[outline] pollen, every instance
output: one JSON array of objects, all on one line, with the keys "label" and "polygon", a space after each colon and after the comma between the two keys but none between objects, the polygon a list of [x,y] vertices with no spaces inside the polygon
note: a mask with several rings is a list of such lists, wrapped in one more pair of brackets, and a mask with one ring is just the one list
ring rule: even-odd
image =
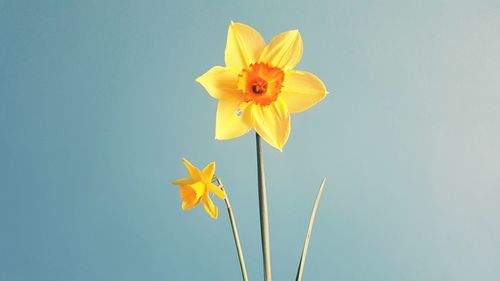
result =
[{"label": "pollen", "polygon": [[264,63],[256,63],[250,65],[249,69],[245,69],[239,74],[238,88],[244,95],[247,101],[252,101],[261,105],[267,105],[275,101],[278,97],[281,91],[282,84],[284,80],[284,73],[280,68],[271,66],[271,65]]}]

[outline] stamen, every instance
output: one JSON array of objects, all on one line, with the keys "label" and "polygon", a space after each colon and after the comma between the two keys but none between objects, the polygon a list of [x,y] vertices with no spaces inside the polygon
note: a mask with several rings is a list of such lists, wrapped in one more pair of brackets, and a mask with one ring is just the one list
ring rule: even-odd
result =
[{"label": "stamen", "polygon": [[251,86],[252,90],[253,93],[258,94],[264,94],[267,90],[267,81],[266,81],[262,79],[258,79],[254,81],[253,81]]},{"label": "stamen", "polygon": [[253,85],[252,88],[253,92],[257,94],[260,94],[264,92],[264,90],[257,85]]}]

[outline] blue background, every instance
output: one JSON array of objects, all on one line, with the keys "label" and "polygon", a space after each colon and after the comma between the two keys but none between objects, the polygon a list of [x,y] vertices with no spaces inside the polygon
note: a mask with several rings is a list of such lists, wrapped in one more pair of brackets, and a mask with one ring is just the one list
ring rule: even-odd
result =
[{"label": "blue background", "polygon": [[292,117],[292,132],[283,154],[267,145],[264,150],[269,193],[273,279],[293,281],[311,209],[322,176],[328,176],[305,269],[304,280],[389,281],[416,280],[466,280],[499,281],[500,277],[500,7],[499,1],[245,1],[0,1],[0,11],[0,280],[239,280],[240,274],[227,217],[223,207],[218,221],[213,221],[199,208],[189,212],[181,211],[178,189],[169,182],[186,174],[180,160],[184,156],[200,167],[214,160],[234,206],[251,280],[262,280],[254,143],[253,133],[224,143],[214,140],[216,102],[193,80],[214,65],[222,65],[227,28],[231,19],[249,24],[261,32],[267,41],[282,31],[299,28],[304,41],[304,56],[298,68],[318,74],[332,94],[311,110]]}]

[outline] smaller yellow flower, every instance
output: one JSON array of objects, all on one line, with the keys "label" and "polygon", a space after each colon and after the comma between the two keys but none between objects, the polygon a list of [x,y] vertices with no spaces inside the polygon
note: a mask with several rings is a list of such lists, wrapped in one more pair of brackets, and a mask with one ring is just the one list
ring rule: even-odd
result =
[{"label": "smaller yellow flower", "polygon": [[216,219],[218,215],[218,209],[214,204],[208,193],[211,192],[221,199],[225,199],[225,194],[223,190],[212,183],[212,179],[215,173],[215,169],[216,167],[214,162],[210,163],[201,171],[190,163],[187,159],[183,159],[183,162],[188,172],[189,178],[183,178],[173,181],[172,184],[180,186],[180,195],[182,202],[182,209],[186,211],[196,207],[201,202],[208,215],[214,219]]}]

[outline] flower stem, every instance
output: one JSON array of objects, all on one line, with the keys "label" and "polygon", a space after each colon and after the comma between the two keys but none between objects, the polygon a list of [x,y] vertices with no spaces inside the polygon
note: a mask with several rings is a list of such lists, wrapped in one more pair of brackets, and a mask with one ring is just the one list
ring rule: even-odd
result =
[{"label": "flower stem", "polygon": [[222,183],[218,177],[216,177],[216,180],[219,186],[223,191],[225,195],[225,200],[232,229],[234,239],[237,252],[239,260],[242,277],[244,281],[248,281],[248,279],[246,267],[243,252],[240,241],[237,227],[232,208],[229,199],[225,190],[223,187]]},{"label": "flower stem", "polygon": [[259,203],[261,234],[262,245],[263,255],[264,273],[265,281],[272,281],[271,270],[270,243],[269,234],[268,214],[267,203],[267,194],[265,180],[263,159],[261,145],[261,138],[257,132],[256,135],[256,145],[257,161],[258,183]]}]

